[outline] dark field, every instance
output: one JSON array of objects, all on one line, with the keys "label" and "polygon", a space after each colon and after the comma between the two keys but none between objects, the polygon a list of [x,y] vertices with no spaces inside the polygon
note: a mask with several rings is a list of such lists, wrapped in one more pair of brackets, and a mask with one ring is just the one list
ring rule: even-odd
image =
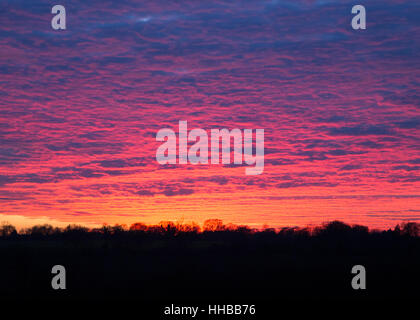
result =
[{"label": "dark field", "polygon": [[[314,230],[291,228],[279,230],[252,231],[246,228],[228,230],[197,232],[193,230],[181,231],[174,226],[156,227],[142,227],[125,230],[120,227],[107,227],[89,231],[76,227],[61,230],[44,227],[38,227],[24,233],[4,232],[0,240],[0,296],[4,299],[123,299],[159,301],[193,301],[202,302],[213,300],[267,301],[281,299],[321,299],[340,300],[419,299],[420,241],[418,224],[408,224],[394,230],[371,232],[360,226],[351,227],[339,222],[334,222]],[[67,290],[52,290],[51,285],[51,268],[56,264],[66,267]],[[353,290],[351,286],[351,270],[354,265],[363,265],[366,269],[366,290]]]}]

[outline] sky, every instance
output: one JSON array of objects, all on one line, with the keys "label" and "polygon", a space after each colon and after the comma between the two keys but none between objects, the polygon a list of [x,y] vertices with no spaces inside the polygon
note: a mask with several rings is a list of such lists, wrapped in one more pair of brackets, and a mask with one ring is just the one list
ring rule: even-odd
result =
[{"label": "sky", "polygon": [[[88,225],[145,223],[152,224],[165,220],[203,223],[206,219],[219,218],[226,223],[245,224],[253,227],[310,226],[337,219],[352,224],[363,224],[373,228],[385,229],[407,221],[420,222],[420,2],[397,0],[355,2],[349,1],[284,0],[262,1],[106,1],[59,1],[0,0],[0,221],[7,221],[22,227],[42,223],[60,226],[72,223]],[[224,165],[159,165],[155,155],[161,142],[156,141],[156,133],[163,128],[177,129],[179,120],[188,121],[188,129],[265,129],[265,166],[262,175],[244,175],[244,166]],[[367,13],[367,30],[353,30],[351,9],[354,4],[365,4]],[[67,14],[67,30],[52,30],[52,4],[64,4]]]}]

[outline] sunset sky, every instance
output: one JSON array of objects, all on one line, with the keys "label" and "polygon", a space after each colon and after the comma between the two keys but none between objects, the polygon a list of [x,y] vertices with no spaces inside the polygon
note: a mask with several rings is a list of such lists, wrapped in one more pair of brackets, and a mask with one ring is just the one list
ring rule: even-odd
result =
[{"label": "sunset sky", "polygon": [[[224,1],[52,1],[0,0],[0,220],[24,226],[40,223],[98,225],[103,224],[157,223],[162,220],[203,221],[214,217],[226,222],[253,226],[307,226],[336,219],[386,229],[403,221],[420,221],[420,2],[403,0],[365,1],[367,13],[367,30],[351,29],[351,7],[359,2],[322,0]],[[265,129],[265,167],[262,175],[246,176],[243,166],[219,165],[159,165],[154,157],[160,143],[154,139],[161,128],[177,128],[179,120],[187,120],[189,128]],[[67,13],[67,30],[57,31],[51,28],[51,9],[54,4],[65,5]]]}]

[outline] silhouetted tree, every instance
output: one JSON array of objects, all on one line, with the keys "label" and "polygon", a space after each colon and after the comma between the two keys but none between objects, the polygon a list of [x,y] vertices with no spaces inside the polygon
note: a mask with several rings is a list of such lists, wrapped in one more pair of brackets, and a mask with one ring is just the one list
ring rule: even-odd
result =
[{"label": "silhouetted tree", "polygon": [[147,231],[148,227],[146,224],[142,223],[135,223],[131,225],[129,229],[131,231]]},{"label": "silhouetted tree", "polygon": [[225,230],[222,220],[218,219],[209,219],[204,222],[203,229],[205,231],[215,232],[216,231],[221,231]]},{"label": "silhouetted tree", "polygon": [[412,237],[416,237],[420,235],[420,225],[417,223],[411,222],[407,222],[409,223],[403,223],[402,226],[402,232],[400,232],[404,235],[407,235]]},{"label": "silhouetted tree", "polygon": [[349,234],[351,230],[351,226],[347,224],[340,221],[333,221],[326,224],[321,228],[317,230],[320,235],[331,236],[331,237],[336,236],[340,237]]},{"label": "silhouetted tree", "polygon": [[17,235],[17,233],[16,228],[12,225],[6,222],[2,222],[2,223],[0,226],[0,237],[8,237]]},{"label": "silhouetted tree", "polygon": [[167,235],[174,235],[178,233],[178,229],[173,221],[162,221],[158,224],[161,228],[161,232]]},{"label": "silhouetted tree", "polygon": [[87,228],[79,225],[71,224],[73,225],[69,225],[63,229],[63,232],[69,234],[81,234],[86,233],[90,230]]},{"label": "silhouetted tree", "polygon": [[182,224],[178,226],[179,231],[183,232],[192,233],[199,233],[201,229],[199,225],[197,223],[193,222],[186,224]]},{"label": "silhouetted tree", "polygon": [[369,232],[369,228],[365,226],[359,225],[354,225],[352,226],[352,230],[354,233],[361,234],[368,234]]},{"label": "silhouetted tree", "polygon": [[42,224],[44,225],[36,225],[32,227],[25,230],[25,233],[32,236],[39,236],[37,237],[44,236],[50,236],[61,232],[61,229],[59,228],[53,227],[52,225],[46,224]]}]

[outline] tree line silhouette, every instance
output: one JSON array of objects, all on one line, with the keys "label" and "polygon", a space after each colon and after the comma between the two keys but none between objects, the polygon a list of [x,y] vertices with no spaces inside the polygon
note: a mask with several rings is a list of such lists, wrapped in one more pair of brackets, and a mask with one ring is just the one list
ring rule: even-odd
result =
[{"label": "tree line silhouette", "polygon": [[36,238],[45,237],[52,237],[62,235],[74,236],[91,235],[111,235],[120,236],[126,234],[134,235],[139,234],[171,236],[178,236],[186,234],[193,234],[207,236],[213,232],[226,235],[230,233],[248,235],[265,235],[269,234],[281,237],[290,237],[294,236],[309,237],[336,236],[351,236],[355,237],[364,235],[387,236],[387,235],[416,237],[420,236],[420,224],[413,222],[407,222],[396,225],[394,229],[382,230],[375,229],[371,230],[366,226],[356,224],[350,225],[340,221],[333,221],[313,228],[307,227],[290,227],[276,228],[264,227],[261,229],[252,229],[248,226],[244,225],[224,224],[222,220],[218,219],[209,219],[204,222],[202,227],[195,222],[187,223],[167,221],[162,221],[155,225],[149,225],[139,222],[133,224],[129,227],[117,224],[113,226],[105,224],[101,227],[95,228],[88,228],[81,225],[71,224],[63,228],[53,226],[49,224],[35,225],[31,227],[22,229],[18,231],[14,226],[6,222],[0,223],[0,237],[3,238],[19,237],[23,238],[32,237]]}]

